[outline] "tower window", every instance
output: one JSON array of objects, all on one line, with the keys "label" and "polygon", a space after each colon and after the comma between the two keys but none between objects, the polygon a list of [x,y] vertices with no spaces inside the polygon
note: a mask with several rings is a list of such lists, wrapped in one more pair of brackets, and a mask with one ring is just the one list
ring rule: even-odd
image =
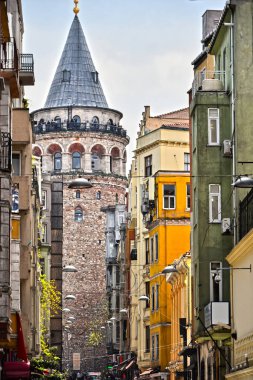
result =
[{"label": "tower window", "polygon": [[76,193],[76,199],[80,199],[80,190],[77,190]]},{"label": "tower window", "polygon": [[79,207],[75,209],[74,218],[75,221],[80,222],[83,220],[83,210]]},{"label": "tower window", "polygon": [[72,169],[80,169],[81,167],[81,154],[78,152],[74,152],[72,155]]},{"label": "tower window", "polygon": [[69,70],[63,70],[62,82],[70,82],[71,75],[71,71]]},{"label": "tower window", "polygon": [[100,200],[101,198],[101,191],[98,191],[96,194],[96,199]]},{"label": "tower window", "polygon": [[54,170],[61,170],[62,168],[62,154],[60,152],[56,152],[58,153],[55,153],[54,158]]},{"label": "tower window", "polygon": [[95,124],[99,124],[99,118],[96,116],[95,115],[92,119],[92,124],[94,125]]},{"label": "tower window", "polygon": [[94,82],[94,83],[98,83],[98,73],[96,70],[95,72],[91,72],[92,78]]}]

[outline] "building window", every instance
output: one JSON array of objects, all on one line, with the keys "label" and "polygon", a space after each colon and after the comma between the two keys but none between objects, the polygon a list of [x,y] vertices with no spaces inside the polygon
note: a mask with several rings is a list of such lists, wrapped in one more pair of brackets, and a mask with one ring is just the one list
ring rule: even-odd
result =
[{"label": "building window", "polygon": [[155,300],[156,298],[155,305],[155,309],[158,310],[159,308],[159,284],[156,284],[156,293]]},{"label": "building window", "polygon": [[190,153],[184,153],[184,171],[188,171],[189,173],[190,169]]},{"label": "building window", "polygon": [[219,109],[217,108],[209,108],[208,111],[208,144],[211,145],[219,145],[220,143],[220,139],[219,134],[220,136],[219,128],[220,130],[219,121]]},{"label": "building window", "polygon": [[80,222],[83,220],[83,212],[81,208],[79,207],[75,209],[74,218],[75,221]]},{"label": "building window", "polygon": [[154,285],[151,289],[151,310],[154,311],[155,311],[155,289]]},{"label": "building window", "polygon": [[61,170],[62,168],[62,154],[59,152],[58,152],[54,154],[54,170]]},{"label": "building window", "polygon": [[155,238],[155,261],[158,261],[159,257],[159,245],[158,234],[156,234],[154,238]]},{"label": "building window", "polygon": [[150,326],[146,326],[145,329],[145,352],[148,353],[150,352]]},{"label": "building window", "polygon": [[42,208],[43,210],[47,209],[47,192],[46,190],[42,190],[41,197],[41,202]]},{"label": "building window", "polygon": [[81,196],[80,190],[77,190],[76,193],[76,199],[80,199],[80,194]]},{"label": "building window", "polygon": [[190,210],[190,184],[188,184],[190,183],[186,184],[186,210]]},{"label": "building window", "polygon": [[41,241],[42,243],[46,243],[48,242],[47,231],[47,226],[48,225],[44,224],[42,226],[42,234]]},{"label": "building window", "polygon": [[96,199],[99,200],[101,199],[101,191],[98,191],[96,194]]},{"label": "building window", "polygon": [[72,157],[72,169],[80,169],[81,167],[81,154],[78,152],[73,152]]},{"label": "building window", "polygon": [[154,241],[153,237],[151,238],[150,239],[150,257],[151,255],[150,260],[152,264],[154,261]]},{"label": "building window", "polygon": [[91,72],[92,78],[94,82],[94,83],[98,83],[98,73],[96,70],[95,72]]},{"label": "building window", "polygon": [[163,185],[163,208],[166,209],[175,209],[176,207],[176,198],[175,189],[175,185],[171,184],[165,184],[167,185]]},{"label": "building window", "polygon": [[[222,270],[218,270],[222,267],[222,262],[211,262],[210,265],[210,302],[221,302],[222,300]],[[217,279],[217,275],[218,273],[218,277]]]},{"label": "building window", "polygon": [[145,177],[148,177],[152,175],[152,155],[145,157]]},{"label": "building window", "polygon": [[155,359],[155,337],[156,336],[152,335],[151,351],[151,360],[154,361]]},{"label": "building window", "polygon": [[156,360],[160,359],[159,358],[159,336],[157,333],[156,338],[156,344],[155,342],[156,350]]},{"label": "building window", "polygon": [[210,184],[209,187],[209,222],[212,223],[217,223],[221,222],[221,192],[220,185],[216,184]]},{"label": "building window", "polygon": [[146,265],[150,263],[150,259],[149,248],[149,239],[147,238],[145,238],[145,252],[146,262],[145,260]]},{"label": "building window", "polygon": [[21,174],[21,157],[20,153],[12,153],[12,174],[15,176],[20,176]]},{"label": "building window", "polygon": [[150,306],[150,282],[146,282],[145,285],[146,295],[148,298],[148,300],[146,302],[146,308],[149,308]]}]

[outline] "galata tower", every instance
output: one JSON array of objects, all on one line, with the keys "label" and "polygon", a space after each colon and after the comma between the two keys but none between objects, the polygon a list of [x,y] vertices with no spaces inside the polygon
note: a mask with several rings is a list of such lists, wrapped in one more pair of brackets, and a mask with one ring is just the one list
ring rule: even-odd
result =
[{"label": "galata tower", "polygon": [[[78,17],[78,0],[75,0],[74,17],[57,69],[48,94],[44,107],[32,113],[36,142],[33,149],[33,154],[41,157],[43,177],[42,192],[44,198],[45,224],[47,234],[42,244],[49,244],[48,255],[50,277],[55,280],[56,284],[62,295],[62,305],[61,312],[51,320],[49,341],[52,346],[57,346],[57,354],[61,356],[63,369],[78,369],[80,362],[80,371],[84,372],[104,369],[106,357],[106,339],[104,329],[107,319],[105,268],[105,214],[101,209],[118,203],[125,204],[126,175],[126,149],[129,139],[121,124],[122,112],[109,108]],[[73,265],[76,272],[67,272]]]}]

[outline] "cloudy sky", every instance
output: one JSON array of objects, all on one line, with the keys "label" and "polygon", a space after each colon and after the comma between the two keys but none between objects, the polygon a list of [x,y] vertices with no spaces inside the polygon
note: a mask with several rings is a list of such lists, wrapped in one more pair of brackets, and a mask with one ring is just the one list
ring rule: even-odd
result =
[{"label": "cloudy sky", "polygon": [[[201,52],[202,15],[206,9],[223,9],[226,0],[79,0],[80,11],[79,16],[93,60],[99,75],[109,107],[121,111],[124,116],[122,122],[123,127],[127,130],[131,140],[129,147],[129,159],[132,155],[138,127],[145,105],[151,105],[151,115],[157,115],[188,106],[187,92],[191,85],[193,75],[191,61]],[[43,107],[52,80],[70,28],[74,15],[72,10],[74,5],[73,0],[23,0],[23,13],[25,25],[24,44],[24,53],[33,53],[35,62],[35,87],[26,87],[26,96],[29,100],[31,111]]]}]

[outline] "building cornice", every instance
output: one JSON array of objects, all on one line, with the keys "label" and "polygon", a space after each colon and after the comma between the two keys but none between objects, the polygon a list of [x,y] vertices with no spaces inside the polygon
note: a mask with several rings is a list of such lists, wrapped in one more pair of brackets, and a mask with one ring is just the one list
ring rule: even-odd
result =
[{"label": "building cornice", "polygon": [[253,235],[253,229],[251,229],[238,243],[227,256],[226,259],[227,260],[229,264],[233,266],[238,261],[243,258],[249,253],[252,251]]}]

